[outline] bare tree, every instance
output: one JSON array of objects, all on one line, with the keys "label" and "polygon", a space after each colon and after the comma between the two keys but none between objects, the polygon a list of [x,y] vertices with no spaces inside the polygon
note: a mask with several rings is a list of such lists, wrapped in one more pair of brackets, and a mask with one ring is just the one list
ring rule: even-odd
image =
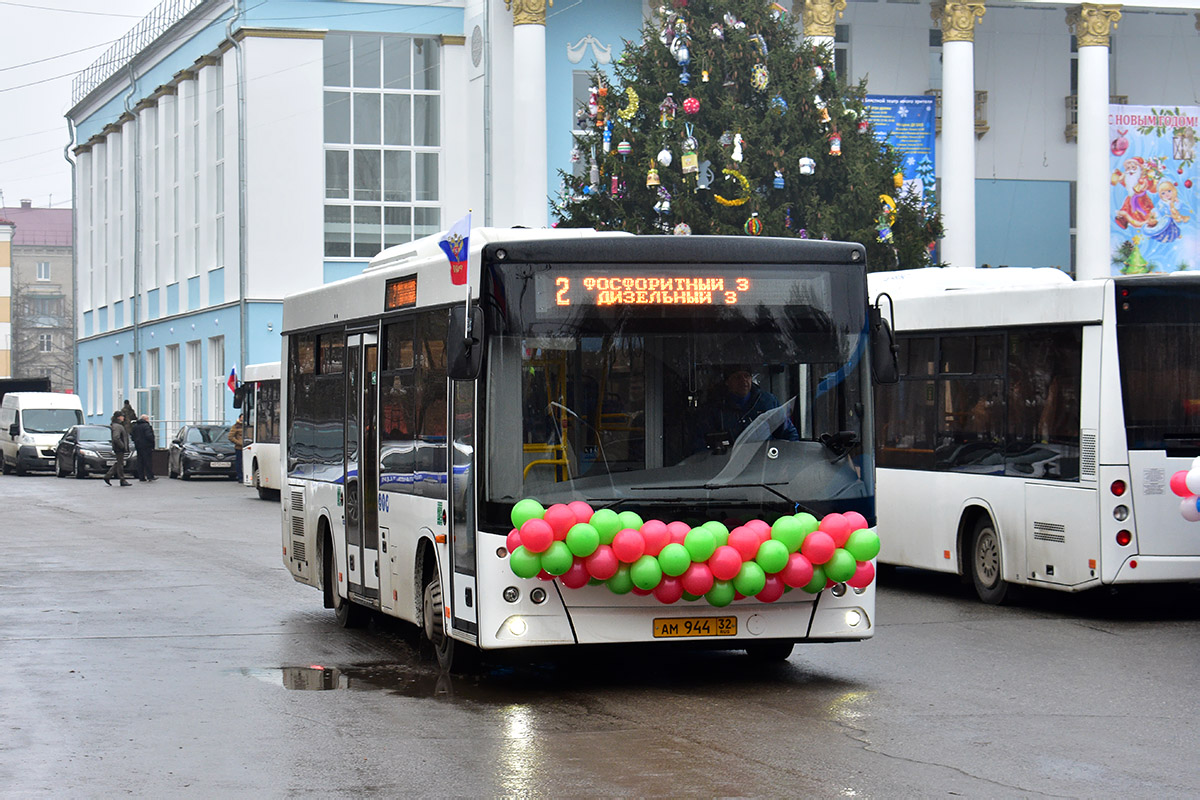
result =
[{"label": "bare tree", "polygon": [[12,272],[11,308],[12,312],[12,376],[18,378],[35,378],[49,376],[53,390],[73,389],[75,381],[75,346],[73,335],[71,298],[60,284],[32,283],[21,280],[20,271],[15,268]]}]

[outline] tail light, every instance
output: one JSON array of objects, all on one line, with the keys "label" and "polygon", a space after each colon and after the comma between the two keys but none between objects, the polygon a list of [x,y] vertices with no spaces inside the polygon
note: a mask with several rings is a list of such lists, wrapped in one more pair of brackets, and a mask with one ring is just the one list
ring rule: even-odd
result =
[{"label": "tail light", "polygon": [[1116,538],[1117,544],[1123,547],[1128,546],[1131,542],[1132,538],[1131,531],[1123,529],[1117,533]]},{"label": "tail light", "polygon": [[1127,488],[1126,481],[1119,479],[1112,482],[1110,490],[1113,495],[1119,497],[1125,494]]}]

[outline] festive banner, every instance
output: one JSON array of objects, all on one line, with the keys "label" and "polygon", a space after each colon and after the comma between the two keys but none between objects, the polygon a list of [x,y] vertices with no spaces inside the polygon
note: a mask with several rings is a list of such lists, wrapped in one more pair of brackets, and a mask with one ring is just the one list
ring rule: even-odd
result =
[{"label": "festive banner", "polygon": [[1111,183],[1110,218],[1110,242],[1112,253],[1112,275],[1181,271],[1195,268],[1200,260],[1200,223],[1197,219],[1197,187],[1200,177],[1195,161],[1197,123],[1200,118],[1200,107],[1157,108],[1149,106],[1109,105]]},{"label": "festive banner", "polygon": [[891,145],[902,157],[901,165],[903,182],[900,195],[913,192],[920,198],[925,199],[927,191],[931,196],[935,189],[935,154],[936,122],[935,97],[926,95],[908,96],[867,95],[864,102],[873,131],[878,140]]}]

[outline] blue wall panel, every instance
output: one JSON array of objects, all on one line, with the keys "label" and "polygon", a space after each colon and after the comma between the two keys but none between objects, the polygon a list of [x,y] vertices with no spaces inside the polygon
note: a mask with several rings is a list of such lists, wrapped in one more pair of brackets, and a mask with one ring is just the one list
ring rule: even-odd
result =
[{"label": "blue wall panel", "polygon": [[1068,182],[1046,181],[976,180],[976,247],[977,265],[1070,268],[1070,187]]}]

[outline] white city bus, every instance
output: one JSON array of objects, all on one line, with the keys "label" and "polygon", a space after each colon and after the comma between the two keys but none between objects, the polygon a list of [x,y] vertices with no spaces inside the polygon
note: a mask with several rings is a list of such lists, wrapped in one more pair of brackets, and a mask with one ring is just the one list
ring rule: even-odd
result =
[{"label": "white city bus", "polygon": [[246,432],[243,454],[243,484],[256,489],[261,499],[279,499],[282,485],[280,459],[280,403],[281,387],[279,362],[246,365],[243,380],[243,412]]},{"label": "white city bus", "polygon": [[[860,640],[874,633],[874,585],[791,591],[771,604],[750,596],[718,609],[702,600],[667,605],[647,595],[515,576],[506,543],[515,504],[534,497],[547,507],[578,501],[659,521],[775,521],[785,515],[855,511],[874,524],[870,374],[864,253],[860,245],[819,241],[717,237],[640,237],[575,230],[475,229],[469,237],[469,285],[456,286],[436,237],[381,252],[361,274],[284,300],[283,450],[286,464],[282,527],[284,561],[297,581],[319,588],[342,625],[356,624],[368,609],[417,623],[445,667],[484,650],[533,646],[650,641],[687,635],[766,657],[786,657],[795,642]],[[782,403],[735,437],[720,432],[699,438],[693,426],[707,392],[732,365],[744,366]],[[774,438],[790,415],[797,441]]]},{"label": "white city bus", "polygon": [[929,269],[870,275],[871,297],[893,299],[901,381],[876,389],[879,562],[970,576],[982,601],[1000,603],[1013,583],[1075,592],[1102,585],[1199,580],[1200,576],[1200,526],[1181,517],[1179,500],[1168,488],[1172,473],[1188,469],[1200,450],[1200,277],[1188,274],[1135,276],[1077,282],[1055,269]]}]

